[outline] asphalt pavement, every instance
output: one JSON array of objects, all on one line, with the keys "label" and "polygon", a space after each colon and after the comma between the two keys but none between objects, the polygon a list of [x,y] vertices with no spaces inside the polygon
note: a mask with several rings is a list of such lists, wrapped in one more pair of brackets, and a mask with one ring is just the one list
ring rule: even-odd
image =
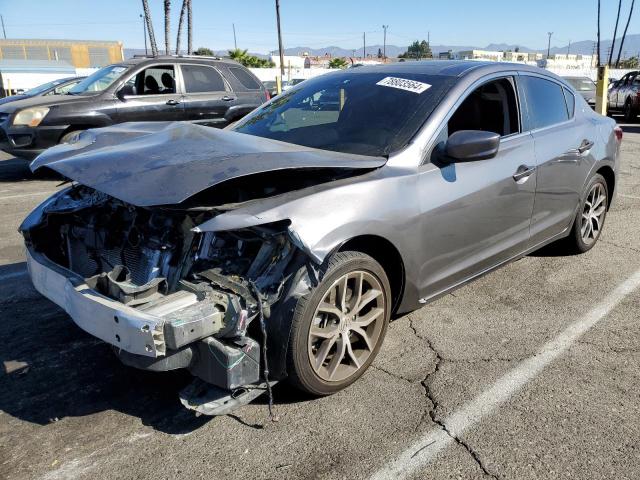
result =
[{"label": "asphalt pavement", "polygon": [[622,165],[616,197],[598,245],[586,255],[564,256],[551,246],[486,276],[391,324],[384,346],[369,372],[351,387],[331,397],[311,400],[282,384],[275,387],[275,407],[280,421],[270,423],[264,397],[226,417],[196,417],[179,404],[177,392],[191,381],[188,373],[144,373],[119,364],[108,346],[83,333],[60,309],[33,291],[25,271],[24,254],[17,226],[29,211],[58,187],[59,179],[33,176],[22,159],[0,158],[0,479],[162,479],[185,478],[230,479],[332,479],[336,478],[505,479],[569,478],[574,479],[640,479],[640,216],[640,125],[623,125]]}]

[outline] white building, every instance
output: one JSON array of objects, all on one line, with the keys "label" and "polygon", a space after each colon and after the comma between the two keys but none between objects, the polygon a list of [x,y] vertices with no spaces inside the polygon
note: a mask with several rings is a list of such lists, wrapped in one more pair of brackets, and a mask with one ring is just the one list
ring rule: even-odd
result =
[{"label": "white building", "polygon": [[460,51],[455,54],[455,59],[466,60],[477,60],[500,61],[504,61],[504,52],[500,51],[473,50],[467,50],[465,51]]}]

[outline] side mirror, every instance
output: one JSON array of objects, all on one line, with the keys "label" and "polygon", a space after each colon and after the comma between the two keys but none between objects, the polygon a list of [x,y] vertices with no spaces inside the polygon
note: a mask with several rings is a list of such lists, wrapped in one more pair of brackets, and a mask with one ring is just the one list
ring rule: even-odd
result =
[{"label": "side mirror", "polygon": [[127,96],[130,96],[135,95],[135,91],[134,86],[125,84],[116,94],[117,98],[123,101],[125,100]]},{"label": "side mirror", "polygon": [[446,156],[456,161],[463,162],[480,160],[494,158],[497,154],[499,149],[500,137],[499,133],[476,130],[460,130],[452,134],[446,142],[445,151]]}]

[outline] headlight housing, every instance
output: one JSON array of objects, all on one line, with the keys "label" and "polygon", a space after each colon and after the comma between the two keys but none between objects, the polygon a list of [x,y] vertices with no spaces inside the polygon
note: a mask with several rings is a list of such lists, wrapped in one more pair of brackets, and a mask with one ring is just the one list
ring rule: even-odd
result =
[{"label": "headlight housing", "polygon": [[49,111],[49,108],[45,107],[32,107],[34,108],[29,108],[19,111],[15,116],[13,120],[13,125],[24,125],[32,127],[38,126],[45,117]]}]

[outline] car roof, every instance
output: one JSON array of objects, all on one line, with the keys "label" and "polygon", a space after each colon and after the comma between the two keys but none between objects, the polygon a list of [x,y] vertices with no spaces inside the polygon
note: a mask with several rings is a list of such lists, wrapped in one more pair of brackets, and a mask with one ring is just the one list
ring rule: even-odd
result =
[{"label": "car roof", "polygon": [[242,64],[230,59],[224,59],[219,57],[201,56],[165,55],[152,57],[148,56],[134,57],[118,63],[118,65],[128,66],[139,65],[149,63],[156,63],[160,61],[167,61],[175,63],[222,63],[237,66]]}]

